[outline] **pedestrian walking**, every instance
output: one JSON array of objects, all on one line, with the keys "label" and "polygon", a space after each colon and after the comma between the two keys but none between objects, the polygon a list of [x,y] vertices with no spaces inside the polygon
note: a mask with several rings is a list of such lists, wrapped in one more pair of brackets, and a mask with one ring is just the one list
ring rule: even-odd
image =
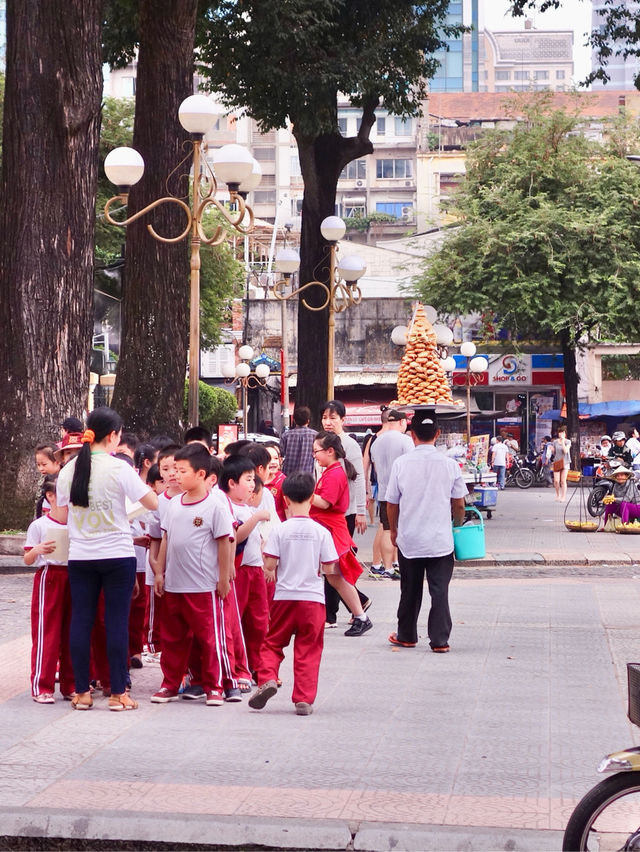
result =
[{"label": "pedestrian walking", "polygon": [[510,453],[510,449],[504,442],[502,436],[496,436],[496,442],[491,449],[491,459],[492,469],[497,473],[497,485],[500,490],[504,490],[505,486],[506,471],[507,457]]},{"label": "pedestrian walking", "polygon": [[410,427],[415,449],[397,458],[393,465],[386,492],[387,508],[392,544],[397,544],[400,568],[400,600],[397,613],[398,627],[388,638],[392,645],[414,648],[418,641],[417,623],[421,607],[425,573],[432,604],[426,624],[431,651],[442,653],[449,651],[449,640],[452,624],[449,605],[448,590],[454,567],[452,522],[459,526],[464,522],[466,486],[457,463],[436,449],[434,444],[440,432],[434,418],[427,412],[416,411]]},{"label": "pedestrian walking", "polygon": [[282,466],[282,470],[285,476],[297,471],[314,472],[313,441],[317,432],[309,426],[311,414],[309,408],[305,406],[295,406],[293,414],[293,428],[285,432],[280,439],[280,449],[284,458]]}]

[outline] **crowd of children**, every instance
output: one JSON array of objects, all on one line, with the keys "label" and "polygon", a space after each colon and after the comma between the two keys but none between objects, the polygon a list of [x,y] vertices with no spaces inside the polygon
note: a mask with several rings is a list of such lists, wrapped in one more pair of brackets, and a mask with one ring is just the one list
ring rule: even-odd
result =
[{"label": "crowd of children", "polygon": [[[78,517],[91,528],[93,514],[108,531],[111,507],[100,506],[90,484],[86,512],[73,504],[77,490],[76,455],[86,452],[97,471],[104,462],[94,452],[95,431],[70,417],[58,444],[40,444],[35,451],[36,466],[44,478],[34,520],[27,533],[24,562],[37,567],[33,586],[31,686],[34,702],[54,704],[55,683],[76,709],[91,709],[94,689],[110,696],[110,710],[131,710],[138,706],[128,695],[131,685],[130,671],[149,663],[159,663],[163,678],[150,702],[162,704],[180,699],[201,700],[209,707],[240,701],[255,688],[248,706],[261,710],[278,689],[283,650],[294,636],[294,679],[292,697],[297,715],[310,715],[316,695],[325,624],[325,576],[354,613],[348,636],[362,635],[371,627],[354,586],[361,571],[344,517],[348,502],[348,481],[353,472],[336,434],[320,432],[313,447],[322,474],[317,482],[309,473],[282,474],[278,443],[263,445],[241,440],[227,447],[224,460],[213,454],[211,435],[200,426],[187,431],[182,447],[161,435],[141,445],[133,435],[114,431],[101,438],[118,478],[125,484],[122,499],[135,556],[131,560],[128,613],[128,664],[125,672],[114,650],[114,616],[102,600],[108,589],[97,582],[83,615],[83,629],[91,631],[87,673],[84,652],[71,626],[80,564],[70,552],[66,518],[78,537]],[[82,558],[88,561],[91,538],[84,529]],[[76,658],[83,673],[73,679]],[[138,486],[129,481],[136,470]],[[79,546],[72,535],[72,550]]]}]

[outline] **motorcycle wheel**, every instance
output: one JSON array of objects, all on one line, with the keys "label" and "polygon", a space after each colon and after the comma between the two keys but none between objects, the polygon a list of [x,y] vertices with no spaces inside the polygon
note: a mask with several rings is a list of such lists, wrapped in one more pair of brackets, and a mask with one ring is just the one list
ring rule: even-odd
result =
[{"label": "motorcycle wheel", "polygon": [[600,517],[604,512],[605,506],[602,499],[608,494],[608,489],[605,487],[594,486],[587,498],[587,510],[592,517]]},{"label": "motorcycle wheel", "polygon": [[526,468],[520,468],[515,472],[514,477],[515,484],[522,489],[529,488],[533,484],[534,478],[532,471]]},{"label": "motorcycle wheel", "polygon": [[580,852],[598,849],[640,850],[640,772],[620,772],[605,779],[589,791],[577,805],[568,822],[563,837],[563,852]]}]

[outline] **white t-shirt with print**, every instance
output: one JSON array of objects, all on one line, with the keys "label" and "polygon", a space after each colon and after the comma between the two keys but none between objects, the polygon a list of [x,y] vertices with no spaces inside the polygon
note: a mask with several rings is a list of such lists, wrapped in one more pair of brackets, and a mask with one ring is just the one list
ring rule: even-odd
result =
[{"label": "white t-shirt with print", "polygon": [[173,497],[163,512],[162,529],[167,533],[167,545],[165,579],[165,591],[176,593],[215,592],[219,576],[218,548],[217,539],[234,537],[232,514],[228,507],[210,494],[196,503],[184,503],[184,495]]},{"label": "white t-shirt with print", "polygon": [[69,560],[102,560],[135,556],[125,501],[127,497],[132,503],[140,500],[150,490],[129,464],[104,452],[93,452],[91,456],[91,470],[88,493],[89,507],[76,506],[70,503],[70,491],[76,460],[72,460],[62,468],[57,481],[57,500],[59,507],[68,506]]},{"label": "white t-shirt with print", "polygon": [[294,516],[273,529],[265,547],[265,556],[269,555],[278,559],[277,576],[274,600],[300,600],[317,602],[324,604],[324,580],[320,572],[321,563],[338,562],[338,555],[329,531],[307,516]]},{"label": "white t-shirt with print", "polygon": [[[25,553],[44,542],[54,540],[58,531],[67,529],[67,525],[59,522],[52,519],[48,513],[35,520],[29,525],[26,536],[24,547]],[[41,567],[47,564],[58,565],[67,565],[66,561],[62,562],[57,560],[50,555],[44,554],[39,554],[36,558],[34,565]]]}]

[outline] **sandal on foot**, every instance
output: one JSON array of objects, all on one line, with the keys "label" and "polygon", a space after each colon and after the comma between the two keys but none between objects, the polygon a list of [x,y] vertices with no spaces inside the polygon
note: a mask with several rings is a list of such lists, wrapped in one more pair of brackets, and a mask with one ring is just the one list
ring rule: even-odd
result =
[{"label": "sandal on foot", "polygon": [[129,694],[127,692],[117,695],[112,694],[109,698],[108,706],[111,711],[134,710],[138,709],[138,703],[131,698]]},{"label": "sandal on foot", "polygon": [[432,652],[437,653],[447,653],[451,650],[449,645],[445,645],[443,646],[431,646],[431,648]]},{"label": "sandal on foot", "polygon": [[72,708],[78,710],[88,710],[92,708],[93,704],[92,696],[90,691],[76,694],[71,700]]},{"label": "sandal on foot", "polygon": [[388,640],[392,645],[401,647],[410,648],[416,647],[417,643],[406,642],[399,640],[396,633],[393,633],[388,636]]},{"label": "sandal on foot", "polygon": [[250,680],[246,679],[240,679],[240,677],[237,681],[239,690],[243,694],[247,694],[252,692],[252,685]]}]

